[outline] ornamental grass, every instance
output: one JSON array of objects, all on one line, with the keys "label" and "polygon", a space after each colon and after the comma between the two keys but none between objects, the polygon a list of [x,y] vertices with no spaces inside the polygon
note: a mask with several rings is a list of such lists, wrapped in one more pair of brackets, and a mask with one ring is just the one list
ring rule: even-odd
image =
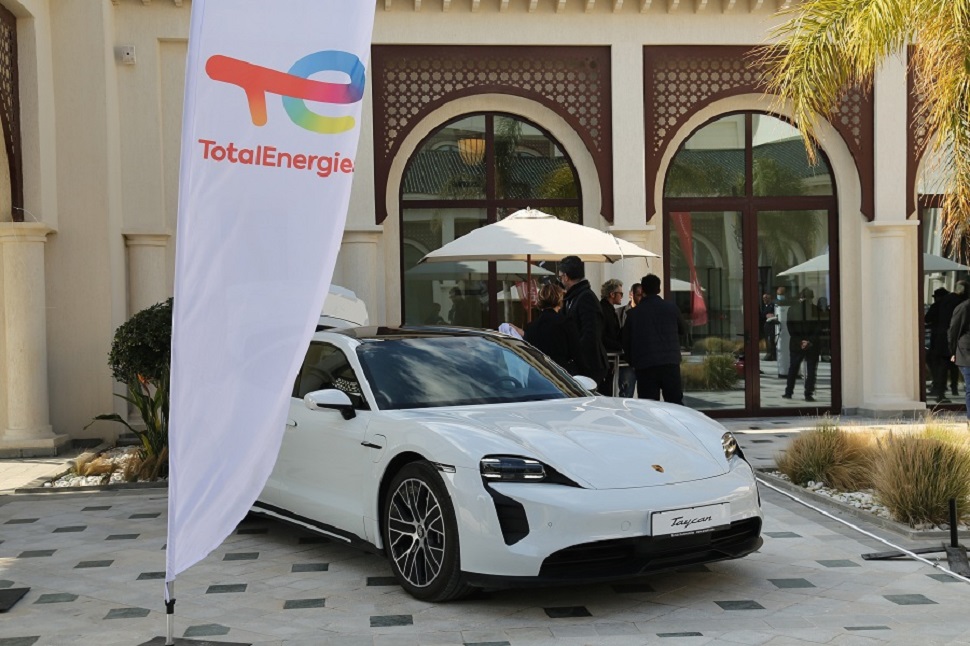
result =
[{"label": "ornamental grass", "polygon": [[848,431],[839,427],[836,421],[830,418],[825,418],[817,424],[816,428],[795,438],[785,452],[776,456],[776,467],[795,484],[806,486],[810,482],[820,482],[828,487],[842,491],[856,491],[872,487],[873,462],[876,456],[876,446],[873,434],[863,431]]},{"label": "ornamental grass", "polygon": [[957,500],[957,516],[963,520],[970,519],[970,447],[966,433],[931,424],[923,432],[915,434],[890,434],[879,441],[880,448],[873,469],[873,486],[877,499],[888,509],[895,520],[914,526],[928,523],[937,525],[949,523],[949,500]]}]

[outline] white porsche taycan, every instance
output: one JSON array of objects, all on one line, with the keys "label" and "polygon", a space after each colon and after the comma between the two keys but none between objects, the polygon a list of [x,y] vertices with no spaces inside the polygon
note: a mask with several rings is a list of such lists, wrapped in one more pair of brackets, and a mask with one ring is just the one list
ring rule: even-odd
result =
[{"label": "white porsche taycan", "polygon": [[647,401],[600,397],[591,392],[592,380],[572,377],[529,344],[496,333],[448,328],[371,328],[317,331],[295,384],[285,435],[275,468],[253,510],[308,527],[331,537],[385,554],[399,583],[416,598],[439,601],[455,599],[478,587],[617,579],[685,565],[743,557],[761,546],[762,513],[754,475],[732,435],[711,419],[684,407]]}]

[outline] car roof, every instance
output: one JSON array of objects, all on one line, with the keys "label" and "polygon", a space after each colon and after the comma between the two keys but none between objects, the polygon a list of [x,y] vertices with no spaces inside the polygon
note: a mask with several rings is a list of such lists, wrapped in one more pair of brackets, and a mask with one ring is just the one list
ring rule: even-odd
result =
[{"label": "car roof", "polygon": [[491,330],[459,327],[439,326],[362,326],[360,327],[336,328],[328,330],[325,332],[346,336],[361,341],[370,341],[397,338],[426,338],[463,336],[472,337],[509,338]]}]

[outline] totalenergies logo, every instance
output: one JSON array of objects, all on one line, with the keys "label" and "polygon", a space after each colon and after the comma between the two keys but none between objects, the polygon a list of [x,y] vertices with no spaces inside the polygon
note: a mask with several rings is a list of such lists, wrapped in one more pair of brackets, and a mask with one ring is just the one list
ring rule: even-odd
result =
[{"label": "totalenergies logo", "polygon": [[[248,101],[252,123],[258,127],[267,123],[266,93],[280,95],[286,112],[293,123],[307,130],[323,134],[336,134],[350,130],[356,125],[352,116],[324,116],[311,111],[305,104],[306,100],[334,104],[354,104],[362,99],[365,81],[365,67],[357,56],[343,51],[329,50],[316,52],[300,59],[285,73],[226,56],[214,55],[206,62],[206,72],[213,80],[233,84],[243,89]],[[310,80],[311,75],[327,71],[342,72],[350,78],[348,84]]]}]

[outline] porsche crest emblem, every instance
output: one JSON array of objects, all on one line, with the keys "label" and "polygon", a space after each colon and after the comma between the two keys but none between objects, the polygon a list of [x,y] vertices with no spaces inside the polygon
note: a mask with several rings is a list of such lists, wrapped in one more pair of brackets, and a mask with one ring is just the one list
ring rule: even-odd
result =
[{"label": "porsche crest emblem", "polygon": [[654,470],[660,473],[664,473],[664,467],[658,464],[653,464],[652,467]]}]

